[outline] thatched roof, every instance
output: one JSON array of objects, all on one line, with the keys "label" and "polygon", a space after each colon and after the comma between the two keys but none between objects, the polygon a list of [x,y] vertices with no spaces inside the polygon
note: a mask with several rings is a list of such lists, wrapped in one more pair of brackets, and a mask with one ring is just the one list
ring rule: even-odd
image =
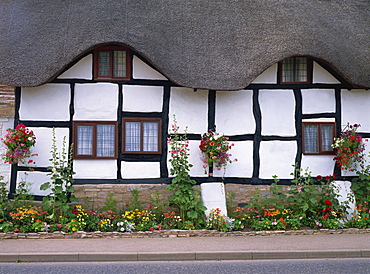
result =
[{"label": "thatched roof", "polygon": [[128,45],[140,53],[172,81],[186,87],[231,90],[245,87],[267,68],[278,61],[293,55],[308,55],[325,60],[334,67],[351,83],[370,88],[370,0],[185,0],[115,0],[13,0],[15,1],[0,1],[0,82],[14,86],[36,86],[51,80],[73,60],[96,45],[106,43],[120,43]]}]

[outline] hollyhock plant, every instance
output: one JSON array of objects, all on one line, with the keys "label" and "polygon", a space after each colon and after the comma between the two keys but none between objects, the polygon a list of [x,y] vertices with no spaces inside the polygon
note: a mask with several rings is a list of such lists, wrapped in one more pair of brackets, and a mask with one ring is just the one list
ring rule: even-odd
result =
[{"label": "hollyhock plant", "polygon": [[228,138],[223,135],[218,133],[211,129],[206,133],[202,134],[202,139],[199,148],[203,154],[203,167],[206,175],[208,167],[213,167],[220,171],[223,166],[225,170],[227,165],[227,164],[238,160],[236,159],[231,159],[232,154],[229,153],[229,150],[235,145],[229,143]]},{"label": "hollyhock plant", "polygon": [[336,152],[336,156],[334,159],[339,167],[343,170],[348,171],[355,171],[358,165],[359,164],[363,164],[365,155],[364,151],[365,147],[364,141],[361,136],[357,135],[357,131],[360,126],[359,124],[350,125],[348,123],[338,138],[334,138],[334,142],[332,145]]},{"label": "hollyhock plant", "polygon": [[25,160],[32,156],[36,156],[36,154],[31,154],[30,148],[36,144],[36,138],[32,130],[26,127],[24,124],[20,123],[15,129],[7,129],[7,134],[1,140],[7,148],[6,154],[2,156],[5,163],[14,164],[19,164],[33,163],[33,160]]}]

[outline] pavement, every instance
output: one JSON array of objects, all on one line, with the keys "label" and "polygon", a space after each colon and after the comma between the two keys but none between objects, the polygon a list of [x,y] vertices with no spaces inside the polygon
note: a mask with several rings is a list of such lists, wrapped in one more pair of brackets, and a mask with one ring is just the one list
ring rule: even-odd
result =
[{"label": "pavement", "polygon": [[8,239],[0,240],[0,262],[62,262],[117,261],[167,261],[212,260],[251,260],[274,259],[306,259],[329,258],[370,258],[370,233],[364,234],[340,234],[318,235],[288,235],[233,237],[181,237],[171,238],[119,238],[83,239]]}]

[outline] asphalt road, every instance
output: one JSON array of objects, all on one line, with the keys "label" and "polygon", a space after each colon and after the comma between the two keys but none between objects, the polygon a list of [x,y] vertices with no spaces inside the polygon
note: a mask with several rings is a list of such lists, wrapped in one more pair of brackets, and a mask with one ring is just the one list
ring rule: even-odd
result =
[{"label": "asphalt road", "polygon": [[269,273],[267,274],[280,273],[288,274],[291,273],[297,274],[316,273],[324,274],[328,273],[343,274],[347,273],[354,274],[368,274],[370,270],[370,258],[355,258],[350,259],[338,259],[280,260],[240,261],[204,261],[160,262],[92,262],[82,263],[78,262],[74,263],[0,263],[0,274],[32,274],[36,273],[41,274],[59,274],[63,273],[84,274],[104,274],[109,273],[152,274],[163,273],[170,274],[174,273],[179,274],[183,273],[186,274],[200,273],[205,274],[221,274],[225,273],[230,274],[244,274],[249,273],[258,274]]}]

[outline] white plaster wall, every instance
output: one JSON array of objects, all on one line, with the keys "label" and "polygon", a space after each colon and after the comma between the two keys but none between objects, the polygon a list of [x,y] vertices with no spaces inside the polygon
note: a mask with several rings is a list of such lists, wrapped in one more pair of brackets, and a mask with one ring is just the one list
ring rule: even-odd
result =
[{"label": "white plaster wall", "polygon": [[295,158],[297,150],[297,143],[294,141],[262,141],[260,145],[260,178],[265,179],[272,179],[272,175],[277,175],[281,179],[290,179],[294,177],[290,174],[294,171]]},{"label": "white plaster wall", "polygon": [[[14,128],[14,120],[15,119],[11,118],[2,117],[1,119],[0,117],[0,135],[2,139],[4,137],[6,133],[6,129],[10,128]],[[0,175],[4,177],[3,182],[9,183],[10,179],[11,165],[9,164],[5,164],[2,159],[1,161],[0,159]],[[2,155],[6,153],[6,146],[2,143],[4,142],[0,142],[0,155]]]},{"label": "white plaster wall", "polygon": [[19,182],[26,181],[27,183],[31,183],[29,190],[29,194],[44,196],[48,195],[51,192],[50,189],[43,191],[40,190],[40,186],[44,183],[49,182],[51,182],[50,177],[50,176],[46,175],[49,173],[33,171],[34,172],[25,172],[21,171],[23,172],[17,172],[17,186],[16,186],[18,189]]},{"label": "white plaster wall", "polygon": [[117,179],[117,160],[74,160],[74,170],[76,173],[74,176],[75,179]]},{"label": "white plaster wall", "polygon": [[215,118],[216,128],[217,132],[227,135],[252,134],[255,132],[255,122],[253,112],[253,90],[240,90],[238,91],[217,91],[216,96],[216,111]]},{"label": "white plaster wall", "polygon": [[335,113],[335,89],[302,89],[302,104],[303,102],[302,110],[303,114],[322,113]]},{"label": "white plaster wall", "polygon": [[136,56],[134,56],[133,61],[133,78],[136,79],[141,79],[160,80],[167,80],[167,78],[160,73],[149,66],[144,62],[141,60]]},{"label": "white plaster wall", "polygon": [[169,124],[170,129],[173,122],[173,114],[175,114],[180,128],[180,133],[183,133],[186,126],[188,126],[188,133],[195,133],[202,134],[207,131],[208,105],[208,91],[198,89],[195,93],[193,89],[179,87],[175,87],[171,89],[169,112],[170,121]]},{"label": "white plaster wall", "polygon": [[277,72],[278,64],[274,64],[274,65],[268,68],[253,81],[251,82],[254,84],[258,83],[259,84],[276,84],[277,82]]},{"label": "white plaster wall", "polygon": [[313,62],[313,83],[335,84],[337,84],[341,83],[326,70],[316,62]]},{"label": "white plaster wall", "polygon": [[260,90],[259,96],[259,100],[261,109],[262,123],[262,135],[271,135],[288,136],[292,136],[296,135],[295,124],[295,102],[294,95],[292,90]]},{"label": "white plaster wall", "polygon": [[161,112],[163,103],[163,87],[159,86],[123,86],[123,111],[144,112]]},{"label": "white plaster wall", "polygon": [[[37,167],[46,167],[51,166],[51,162],[48,160],[51,158],[52,140],[52,128],[34,127],[30,127],[31,130],[33,130],[36,137],[36,142],[35,146],[31,148],[31,152],[39,155],[28,158],[35,161]],[[66,136],[66,149],[69,150],[69,128],[55,128],[56,141],[56,145],[59,153],[62,151],[62,145],[64,136]]]},{"label": "white plaster wall", "polygon": [[93,78],[92,71],[93,73],[92,63],[93,65],[93,60],[92,54],[89,54],[76,63],[76,64],[60,75],[59,74],[58,79],[81,79],[92,80]]},{"label": "white plaster wall", "polygon": [[342,90],[342,121],[343,125],[346,125],[348,121],[351,124],[361,124],[361,127],[359,129],[360,132],[370,132],[370,106],[369,108],[370,100],[370,91],[362,89],[353,89],[351,90]]},{"label": "white plaster wall", "polygon": [[69,106],[71,98],[70,95],[70,89],[68,84],[46,84],[41,86],[35,87],[30,87],[22,88],[21,97],[20,112],[19,110],[21,120],[44,120],[53,121],[69,120],[70,117],[69,112]]},{"label": "white plaster wall", "polygon": [[75,114],[73,118],[75,120],[104,120],[113,121],[117,120],[118,96],[118,85],[109,83],[96,83],[92,84],[76,84],[75,89]]},{"label": "white plaster wall", "polygon": [[301,167],[305,170],[307,168],[309,169],[308,170],[312,172],[312,176],[316,177],[318,175],[324,176],[331,175],[333,174],[335,166],[335,161],[333,161],[333,159],[335,155],[302,155]]},{"label": "white plaster wall", "polygon": [[131,179],[150,178],[160,178],[160,163],[158,162],[126,162],[122,161],[121,164],[121,172],[122,178],[127,179]]},{"label": "white plaster wall", "polygon": [[[238,159],[232,163],[227,165],[226,170],[225,177],[236,177],[245,178],[252,177],[253,173],[253,141],[238,141],[236,142],[229,142],[234,144],[233,148],[228,152],[233,155],[229,158],[233,159],[231,160]],[[224,171],[223,167],[220,171],[214,170],[214,177],[222,177]]]}]

